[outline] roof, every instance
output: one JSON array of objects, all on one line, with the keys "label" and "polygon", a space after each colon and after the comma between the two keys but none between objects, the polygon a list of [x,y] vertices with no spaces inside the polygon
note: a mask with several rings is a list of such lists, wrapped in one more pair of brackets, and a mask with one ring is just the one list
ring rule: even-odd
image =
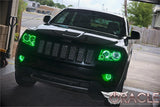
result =
[{"label": "roof", "polygon": [[96,10],[88,8],[80,8],[70,7],[65,9],[75,9],[86,10],[98,12],[105,13],[117,16],[122,18],[126,17],[124,16],[116,13],[110,12],[107,11],[106,13],[106,11]]}]

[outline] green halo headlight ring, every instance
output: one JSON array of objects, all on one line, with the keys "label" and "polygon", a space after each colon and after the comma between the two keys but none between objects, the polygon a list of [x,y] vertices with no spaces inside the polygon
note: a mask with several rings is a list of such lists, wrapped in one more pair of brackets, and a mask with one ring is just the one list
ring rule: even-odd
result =
[{"label": "green halo headlight ring", "polygon": [[26,33],[24,34],[22,40],[23,38],[23,41],[27,42],[31,39],[30,38],[29,34]]},{"label": "green halo headlight ring", "polygon": [[33,42],[35,41],[36,37],[32,35],[30,37],[30,41]]},{"label": "green halo headlight ring", "polygon": [[24,33],[22,37],[22,42],[33,47],[35,46],[36,38],[36,36],[35,35],[27,34],[29,33]]},{"label": "green halo headlight ring", "polygon": [[107,82],[111,80],[112,79],[112,75],[110,74],[102,74],[102,79]]},{"label": "green halo headlight ring", "polygon": [[31,46],[35,46],[35,44],[36,36],[32,35],[31,34],[30,39]]},{"label": "green halo headlight ring", "polygon": [[106,51],[102,51],[104,52],[102,53],[105,59],[108,59],[110,56],[110,52],[108,50],[104,50]]},{"label": "green halo headlight ring", "polygon": [[122,55],[120,51],[109,50],[105,49],[101,49],[101,50],[98,57],[98,61],[115,61],[113,62],[117,61],[120,61],[122,57]]},{"label": "green halo headlight ring", "polygon": [[119,52],[114,51],[113,53],[112,51],[112,55],[111,55],[113,60],[115,61],[119,61],[121,58],[121,53]]}]

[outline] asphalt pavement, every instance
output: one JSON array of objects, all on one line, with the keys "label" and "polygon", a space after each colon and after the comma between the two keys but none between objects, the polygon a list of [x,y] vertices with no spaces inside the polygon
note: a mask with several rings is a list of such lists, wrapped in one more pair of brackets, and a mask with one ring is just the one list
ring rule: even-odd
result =
[{"label": "asphalt pavement", "polygon": [[22,17],[22,22],[21,26],[24,27],[28,28],[33,27],[35,27],[39,25],[43,24],[43,16],[44,18],[45,14],[40,14],[33,12],[23,12]]}]

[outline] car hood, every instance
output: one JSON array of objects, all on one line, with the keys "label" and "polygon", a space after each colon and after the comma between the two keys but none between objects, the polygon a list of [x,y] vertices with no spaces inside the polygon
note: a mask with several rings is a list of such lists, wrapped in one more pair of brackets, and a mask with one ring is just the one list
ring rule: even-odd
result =
[{"label": "car hood", "polygon": [[113,37],[112,38],[110,34],[105,34],[105,36],[102,34],[97,34],[84,31],[80,30],[73,29],[69,28],[62,27],[51,25],[40,25],[40,26],[33,28],[29,29],[31,30],[35,30],[39,32],[40,34],[54,36],[58,36],[62,38],[66,38],[65,39],[78,41],[91,44],[99,44],[104,46],[105,45],[119,45],[124,46],[123,38],[121,39]]}]

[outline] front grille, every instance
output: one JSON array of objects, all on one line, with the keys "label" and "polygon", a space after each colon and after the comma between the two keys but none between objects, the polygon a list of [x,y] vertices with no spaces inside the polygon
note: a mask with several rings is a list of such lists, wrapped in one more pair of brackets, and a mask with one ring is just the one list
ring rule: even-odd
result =
[{"label": "front grille", "polygon": [[94,62],[94,50],[90,48],[83,47],[71,44],[67,44],[55,42],[46,41],[42,40],[40,40],[38,47],[37,53],[52,57],[56,59],[70,62],[85,64],[93,64]]}]

